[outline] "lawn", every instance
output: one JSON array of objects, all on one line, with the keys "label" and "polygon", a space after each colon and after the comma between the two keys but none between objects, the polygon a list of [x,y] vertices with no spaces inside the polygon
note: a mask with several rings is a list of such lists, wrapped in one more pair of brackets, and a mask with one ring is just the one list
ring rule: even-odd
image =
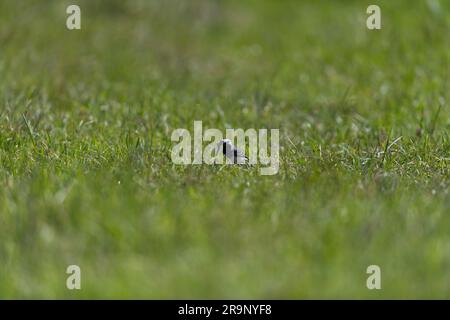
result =
[{"label": "lawn", "polygon": [[[450,0],[320,1],[189,1],[91,0],[67,1],[1,0],[0,5],[0,298],[406,298],[450,298],[450,36]],[[171,160],[171,132],[179,127],[192,131],[194,119],[211,128],[278,128],[280,132],[280,169],[277,175],[263,177],[255,167],[204,165],[174,165]],[[366,29],[367,5],[379,4],[382,15],[382,30]],[[66,29],[66,6],[75,3],[81,7],[81,30]],[[66,267],[77,264],[81,270],[81,290],[66,289]],[[380,266],[382,290],[368,290],[366,284],[368,265]]]}]

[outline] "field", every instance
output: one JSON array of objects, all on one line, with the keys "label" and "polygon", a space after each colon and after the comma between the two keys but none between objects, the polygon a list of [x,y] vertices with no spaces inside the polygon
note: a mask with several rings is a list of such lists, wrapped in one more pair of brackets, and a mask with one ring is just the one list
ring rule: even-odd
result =
[{"label": "field", "polygon": [[[0,298],[64,298],[73,299],[98,298],[291,298],[450,298],[450,110],[450,1],[324,1],[160,1],[80,0],[81,30],[66,29],[68,1],[1,0],[0,5]],[[193,120],[201,120],[206,128],[280,128],[280,172],[273,176],[260,176],[256,167],[172,164],[170,135],[175,128],[193,129]],[[366,29],[368,4],[379,4],[382,14],[382,30]],[[66,289],[67,265],[78,265],[81,269],[81,290]],[[368,265],[380,266],[382,290],[367,290]]]}]

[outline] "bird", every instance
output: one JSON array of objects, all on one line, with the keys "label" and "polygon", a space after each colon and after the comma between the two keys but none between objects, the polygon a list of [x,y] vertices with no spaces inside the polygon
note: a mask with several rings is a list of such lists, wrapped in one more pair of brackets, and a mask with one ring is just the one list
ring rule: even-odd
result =
[{"label": "bird", "polygon": [[245,164],[248,159],[244,152],[233,145],[230,139],[223,139],[217,144],[216,148],[216,152],[220,152],[221,151],[223,155],[230,159],[233,164]]}]

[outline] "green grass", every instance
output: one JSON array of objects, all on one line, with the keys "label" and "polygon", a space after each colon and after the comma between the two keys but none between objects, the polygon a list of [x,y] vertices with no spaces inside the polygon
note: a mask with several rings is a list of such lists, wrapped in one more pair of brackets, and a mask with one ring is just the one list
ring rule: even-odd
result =
[{"label": "green grass", "polygon": [[[0,1],[0,298],[450,298],[450,251],[449,140],[450,1],[122,1],[77,1],[82,11],[82,31],[67,31],[65,8],[74,1]],[[205,128],[280,128],[281,167],[277,176],[259,176],[257,169],[207,166],[174,166],[170,159],[170,134],[176,127],[192,130],[194,120],[203,120]],[[370,31],[365,28],[366,7],[375,2],[382,8],[382,31]],[[65,270],[70,263],[81,266],[83,290],[67,291]],[[366,289],[366,268],[373,263],[382,267],[382,291]]]}]

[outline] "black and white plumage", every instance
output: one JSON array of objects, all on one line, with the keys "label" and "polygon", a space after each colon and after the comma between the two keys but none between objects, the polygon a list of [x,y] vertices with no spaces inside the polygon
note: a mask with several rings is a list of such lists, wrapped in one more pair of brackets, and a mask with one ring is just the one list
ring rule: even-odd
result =
[{"label": "black and white plumage", "polygon": [[233,164],[245,164],[248,160],[248,159],[243,151],[239,149],[232,144],[231,140],[227,139],[223,139],[217,144],[216,151],[219,152],[223,152],[221,153],[229,159],[230,159]]}]

